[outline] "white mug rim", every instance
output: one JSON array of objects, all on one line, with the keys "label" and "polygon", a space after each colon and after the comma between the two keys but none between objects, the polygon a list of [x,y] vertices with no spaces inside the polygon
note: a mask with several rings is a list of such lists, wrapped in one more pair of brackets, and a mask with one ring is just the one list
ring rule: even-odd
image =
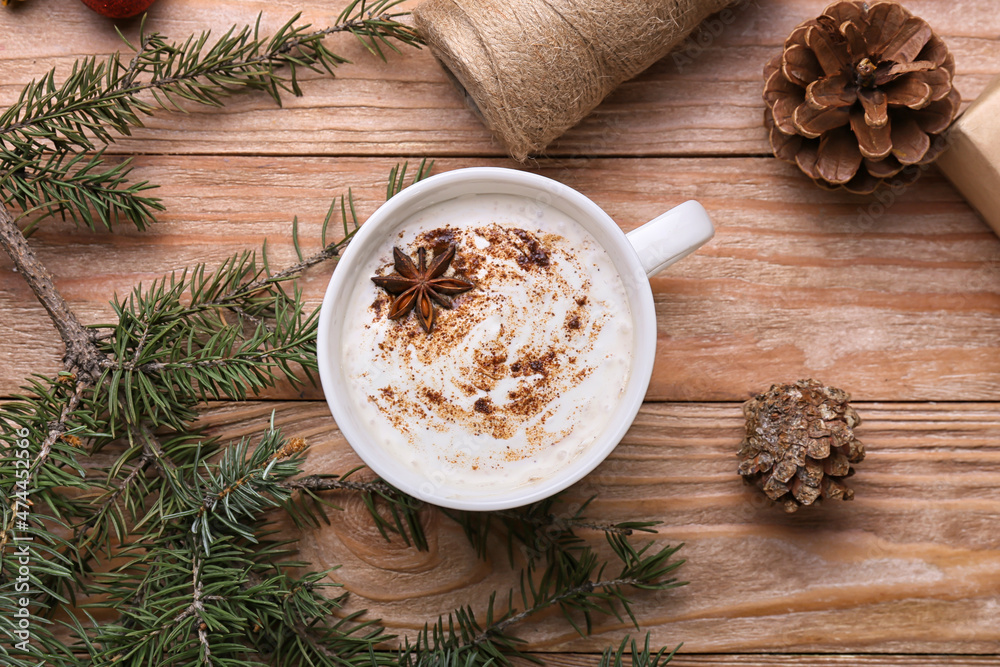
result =
[{"label": "white mug rim", "polygon": [[[328,406],[342,434],[364,463],[387,482],[403,492],[429,503],[453,509],[480,511],[507,509],[539,501],[563,490],[592,472],[620,443],[641,408],[652,374],[656,345],[656,318],[651,286],[636,251],[625,234],[603,209],[577,190],[539,174],[498,167],[472,167],[457,169],[432,176],[408,187],[391,198],[375,211],[359,229],[338,262],[323,299],[319,316],[317,346],[319,374]],[[476,181],[508,184],[529,188],[551,198],[550,205],[561,199],[585,214],[591,223],[603,230],[606,240],[613,240],[616,253],[627,265],[623,267],[614,262],[629,300],[634,328],[631,365],[625,391],[598,440],[588,446],[576,460],[560,469],[545,481],[490,494],[484,497],[448,495],[422,489],[425,478],[413,470],[408,479],[403,469],[389,469],[378,459],[379,447],[369,433],[352,419],[347,388],[335,373],[340,364],[339,355],[330,349],[336,321],[334,306],[342,293],[348,296],[349,281],[358,279],[359,262],[368,257],[363,249],[380,228],[394,221],[397,212],[446,188]],[[611,253],[606,241],[598,242]]]}]

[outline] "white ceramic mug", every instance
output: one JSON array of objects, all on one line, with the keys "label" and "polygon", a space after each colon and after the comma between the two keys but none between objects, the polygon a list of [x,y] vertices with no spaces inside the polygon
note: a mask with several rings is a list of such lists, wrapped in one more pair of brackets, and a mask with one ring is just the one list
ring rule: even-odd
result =
[{"label": "white ceramic mug", "polygon": [[[596,204],[573,188],[537,174],[502,168],[466,168],[439,174],[406,188],[379,208],[359,230],[342,257],[328,287],[321,310],[318,334],[318,357],[320,377],[329,407],[340,429],[353,449],[373,471],[398,489],[433,504],[461,510],[497,510],[520,506],[546,498],[579,480],[600,464],[623,438],[642,404],[653,369],[657,337],[654,302],[648,278],[696,250],[713,237],[714,229],[704,208],[694,200],[686,202],[627,234]],[[384,248],[407,218],[429,206],[468,194],[494,194],[517,195],[560,210],[580,224],[607,251],[623,282],[634,322],[634,337],[630,374],[623,394],[600,438],[549,478],[524,486],[480,497],[466,490],[449,489],[445,481],[424,479],[418,472],[393,459],[365,429],[350,407],[352,386],[344,377],[341,365],[341,344],[343,327],[352,325],[337,318],[338,304],[346,303],[354,288],[369,277],[358,273],[367,259]]]}]

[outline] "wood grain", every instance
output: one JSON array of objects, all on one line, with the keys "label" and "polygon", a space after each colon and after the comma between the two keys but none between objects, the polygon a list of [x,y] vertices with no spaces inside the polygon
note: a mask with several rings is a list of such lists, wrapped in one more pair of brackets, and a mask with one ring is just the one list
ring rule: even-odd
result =
[{"label": "wood grain", "polygon": [[[672,667],[778,667],[808,665],[815,667],[927,667],[931,665],[945,667],[977,667],[994,666],[1000,663],[1000,656],[994,655],[977,656],[936,654],[932,655],[813,654],[712,654],[696,655],[685,653],[683,651],[669,663]],[[548,667],[595,667],[599,662],[599,656],[592,654],[561,653],[542,655]]]},{"label": "wood grain", "polygon": [[[348,36],[332,42],[356,64],[344,66],[336,80],[321,76],[305,85],[306,97],[287,100],[282,110],[262,94],[243,97],[221,110],[195,108],[190,115],[166,114],[150,118],[147,126],[114,150],[145,153],[348,155],[500,155],[504,153],[464,104],[428,51],[409,50],[383,63],[369,56]],[[795,25],[816,15],[826,3],[809,0],[739,0],[730,24],[712,20],[685,46],[615,92],[594,114],[550,148],[551,155],[721,155],[770,154],[762,124],[761,68]],[[65,72],[74,58],[123,50],[112,24],[77,3],[35,0],[14,11],[0,12],[0,107],[15,101],[22,85],[56,66]],[[906,6],[927,20],[946,39],[958,62],[957,86],[967,101],[975,98],[1000,68],[1000,19],[994,0],[967,0],[959,4],[937,0],[911,0]],[[260,12],[264,31],[271,31],[300,10],[306,20],[323,27],[333,22],[343,3],[320,0],[161,0],[151,10],[147,27],[178,40],[209,27],[219,34],[233,24],[252,24]],[[139,25],[135,21],[122,23],[126,36],[135,37]]]},{"label": "wood grain", "polygon": [[[770,159],[597,159],[542,162],[537,170],[588,194],[628,231],[688,198],[703,201],[719,228],[713,242],[652,281],[660,333],[649,400],[741,400],[775,382],[814,376],[847,389],[859,400],[1000,400],[1000,241],[945,181],[932,171],[916,186],[881,203],[816,189],[793,168]],[[274,267],[293,262],[289,220],[298,214],[306,248],[318,248],[318,227],[332,197],[352,186],[364,217],[384,198],[384,180],[394,159],[151,156],[140,159],[135,177],[163,184],[158,192],[168,209],[150,232],[90,233],[48,221],[30,241],[56,278],[58,286],[85,322],[106,321],[112,295],[198,262],[216,264],[229,254],[259,247],[267,238]],[[0,316],[8,331],[0,340],[0,394],[12,393],[27,373],[56,370],[62,350],[47,318],[6,259],[0,261]],[[305,282],[306,295],[317,304],[333,267],[328,266],[310,273]],[[476,165],[513,165],[509,161],[476,159],[439,161],[437,171]],[[285,388],[270,394],[275,397],[320,397],[315,389],[302,394]]]},{"label": "wood grain", "polygon": [[[648,396],[649,402],[613,457],[569,492],[570,503],[600,493],[591,510],[598,521],[647,518],[663,521],[662,540],[685,543],[683,576],[692,584],[665,594],[643,596],[636,609],[660,644],[686,643],[678,667],[1000,665],[1000,496],[1000,242],[933,169],[915,188],[870,199],[819,191],[793,168],[772,160],[761,124],[761,67],[796,23],[816,15],[824,4],[806,0],[755,0],[740,4],[733,24],[710,23],[684,48],[625,85],[549,150],[560,159],[534,162],[529,167],[583,191],[629,230],[690,197],[704,202],[719,228],[714,242],[652,282],[660,330],[656,367]],[[303,98],[288,98],[281,110],[263,95],[242,95],[225,108],[157,115],[112,152],[141,155],[135,177],[159,182],[167,212],[151,232],[90,233],[50,222],[31,240],[72,305],[88,323],[107,320],[111,295],[199,261],[211,263],[268,239],[274,265],[292,261],[289,221],[298,214],[306,247],[317,247],[319,223],[332,197],[352,186],[365,218],[379,202],[388,168],[404,156],[440,156],[438,171],[477,165],[513,166],[462,101],[428,51],[408,51],[381,64],[348,38],[334,38],[335,49],[356,60],[335,78],[308,75]],[[738,401],[772,383],[813,375],[853,392],[866,419],[859,433],[871,452],[853,481],[858,500],[786,516],[743,487],[733,469],[742,425]],[[513,577],[500,550],[479,562],[455,526],[432,510],[425,513],[432,549],[422,553],[380,540],[356,500],[336,497],[344,507],[325,529],[299,535],[302,552],[317,568],[342,563],[336,575],[353,593],[353,602],[405,633],[463,603],[481,610],[490,590],[510,587]],[[24,84],[55,66],[65,74],[74,58],[121,49],[114,27],[76,2],[33,0],[0,11],[0,109],[15,100]],[[319,390],[281,387],[267,397],[298,401],[213,405],[204,418],[211,433],[228,439],[261,431],[273,409],[287,433],[312,442],[311,471],[339,472],[358,462],[319,400]],[[929,21],[957,56],[959,90],[971,101],[1000,70],[1000,19],[995,0],[907,0],[906,6]],[[28,373],[56,371],[62,349],[41,309],[5,259],[0,266],[0,395],[10,395]],[[334,21],[342,3],[323,0],[159,0],[147,26],[178,40],[202,29],[252,23],[260,12],[267,33],[298,11],[319,27]],[[543,618],[523,633],[554,667],[592,667],[606,644],[617,643],[628,628],[606,623],[592,639],[579,639],[554,618]],[[307,297],[316,304],[333,268],[315,270],[304,281]],[[139,29],[135,21],[118,23],[133,38]]]},{"label": "wood grain", "polygon": [[[639,595],[635,610],[659,644],[683,643],[687,652],[850,652],[995,654],[1000,652],[1000,555],[995,530],[1000,514],[1000,404],[858,404],[864,422],[858,431],[870,452],[852,481],[858,497],[851,503],[834,503],[788,516],[741,483],[734,467],[743,424],[738,404],[646,404],[622,444],[602,466],[567,492],[570,503],[598,494],[589,511],[594,520],[649,519],[663,521],[660,540],[684,543],[682,577],[692,583],[674,591]],[[331,526],[299,534],[301,555],[316,567],[344,565],[332,576],[354,594],[351,608],[366,608],[395,630],[410,632],[459,603],[481,610],[492,589],[506,590],[514,581],[504,549],[498,544],[486,562],[478,560],[455,525],[432,510],[425,515],[431,549],[420,553],[396,541],[386,544],[372,528],[359,501],[343,496],[331,498],[345,510],[331,513]],[[204,417],[209,433],[228,439],[260,432],[272,413],[287,434],[304,436],[311,445],[307,468],[311,472],[339,473],[359,463],[321,402],[301,402],[216,405]],[[594,651],[619,640],[629,628],[614,622],[600,624],[595,638],[579,639],[558,618],[548,617],[523,629],[532,649],[548,651]],[[849,658],[781,658],[750,656],[679,664],[819,664],[906,665],[908,658],[868,658],[853,664]]]}]

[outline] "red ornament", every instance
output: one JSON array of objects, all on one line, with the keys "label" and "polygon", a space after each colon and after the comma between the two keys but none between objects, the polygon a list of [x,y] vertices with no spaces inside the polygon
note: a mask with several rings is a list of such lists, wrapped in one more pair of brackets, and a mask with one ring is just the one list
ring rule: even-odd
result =
[{"label": "red ornament", "polygon": [[145,11],[157,0],[81,0],[83,3],[96,12],[104,16],[112,18],[130,18]]}]

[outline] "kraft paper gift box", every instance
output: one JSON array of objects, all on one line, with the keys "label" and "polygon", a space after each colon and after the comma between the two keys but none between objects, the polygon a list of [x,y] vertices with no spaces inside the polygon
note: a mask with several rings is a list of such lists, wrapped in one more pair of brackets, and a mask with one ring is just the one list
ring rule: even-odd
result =
[{"label": "kraft paper gift box", "polygon": [[991,82],[983,93],[953,125],[948,134],[948,147],[938,161],[940,169],[993,229],[1000,235],[1000,76]]}]

